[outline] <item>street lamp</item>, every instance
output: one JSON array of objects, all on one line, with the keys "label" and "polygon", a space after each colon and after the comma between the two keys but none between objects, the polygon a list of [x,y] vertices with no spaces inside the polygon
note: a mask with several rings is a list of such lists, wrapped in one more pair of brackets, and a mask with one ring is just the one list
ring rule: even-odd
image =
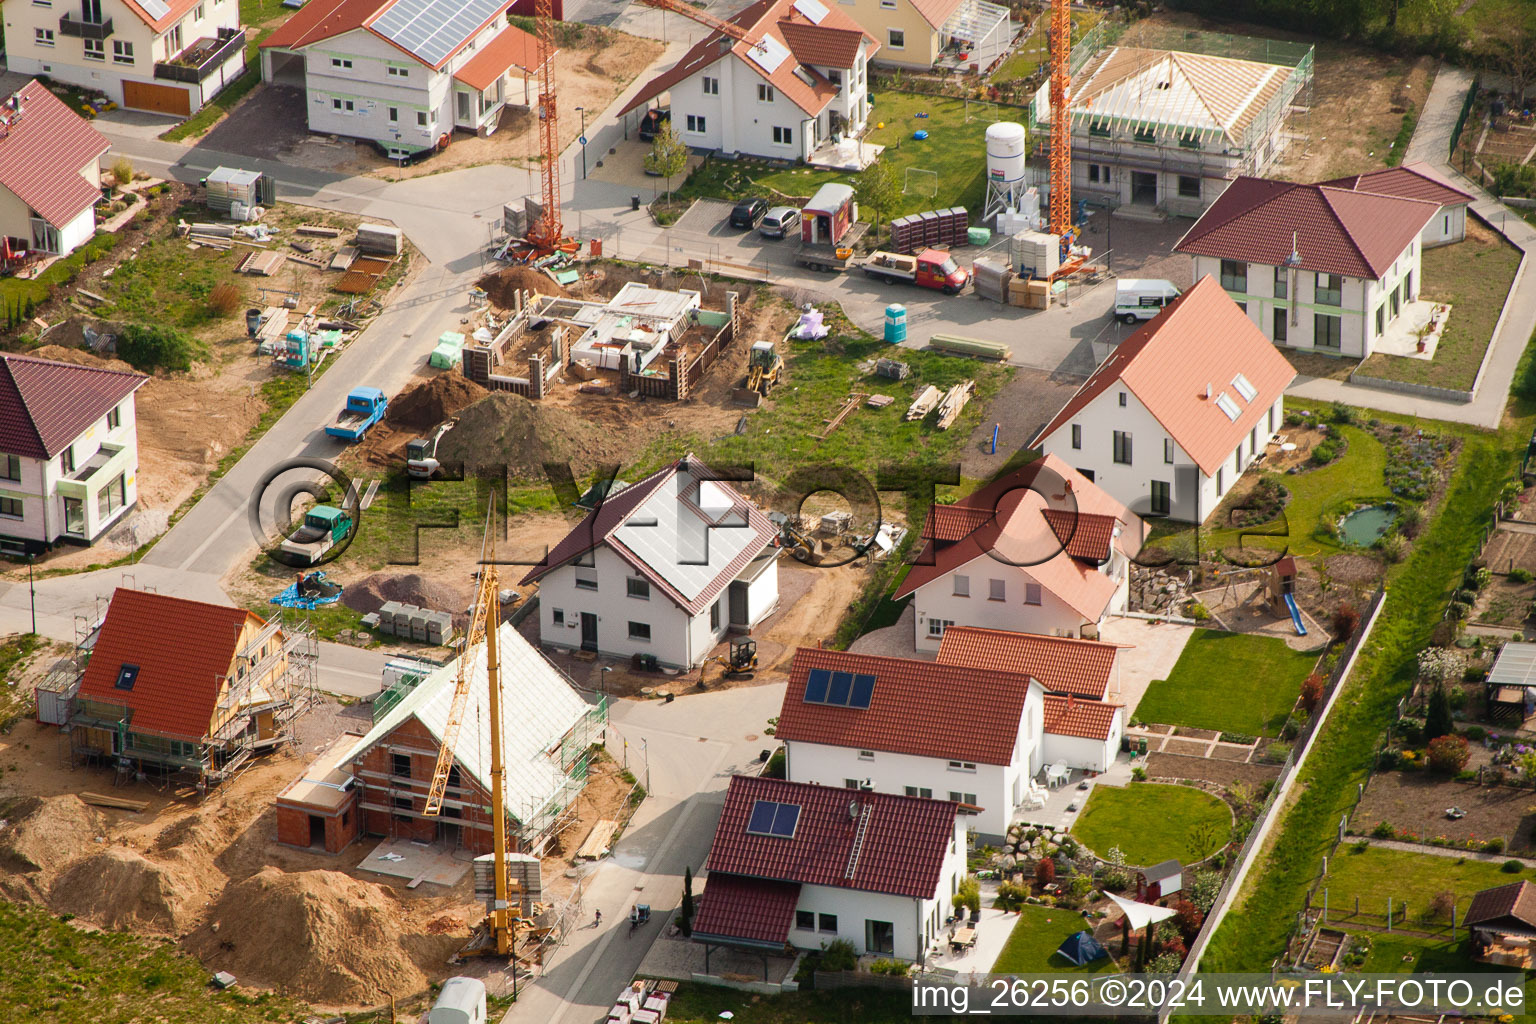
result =
[{"label": "street lamp", "polygon": [[601,669],[600,681],[601,687],[601,692],[604,704],[606,704],[607,691],[606,688],[606,683],[608,675],[612,670],[612,666],[603,666]]},{"label": "street lamp", "polygon": [[586,142],[585,117],[585,110],[584,106],[578,106],[574,108],[581,116],[581,130],[580,139],[582,158],[582,177],[584,180],[587,175]]},{"label": "street lamp", "polygon": [[29,581],[29,594],[31,614],[31,633],[35,636],[37,635],[36,620],[35,595],[35,591],[33,571],[34,553],[28,552],[27,556]]}]

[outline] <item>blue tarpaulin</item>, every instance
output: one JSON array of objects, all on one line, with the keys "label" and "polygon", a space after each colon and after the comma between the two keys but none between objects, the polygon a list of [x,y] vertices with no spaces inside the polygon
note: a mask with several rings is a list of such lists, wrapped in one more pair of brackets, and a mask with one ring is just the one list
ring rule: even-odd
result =
[{"label": "blue tarpaulin", "polygon": [[335,603],[340,600],[342,589],[339,585],[326,583],[326,574],[321,570],[304,577],[305,592],[301,597],[299,580],[292,584],[276,596],[270,599],[269,603],[285,607],[308,610]]}]

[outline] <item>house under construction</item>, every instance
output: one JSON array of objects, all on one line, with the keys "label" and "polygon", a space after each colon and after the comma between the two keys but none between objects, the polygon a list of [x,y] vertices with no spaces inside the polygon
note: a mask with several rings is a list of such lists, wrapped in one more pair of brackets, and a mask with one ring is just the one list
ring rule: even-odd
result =
[{"label": "house under construction", "polygon": [[[1072,123],[1072,194],[1077,199],[1182,216],[1200,216],[1239,175],[1262,176],[1296,139],[1292,124],[1310,106],[1314,48],[1303,45],[1272,44],[1254,49],[1266,57],[1260,60],[1119,45],[1098,51],[1074,70],[1070,99]],[[1053,117],[1048,90],[1040,89],[1032,103],[1032,137],[1040,141],[1030,158],[1030,181],[1044,189],[1049,187],[1049,126]]]},{"label": "house under construction", "polygon": [[[336,853],[364,834],[446,844],[479,855],[492,850],[489,706],[484,644],[476,644],[464,657],[472,658],[469,695],[454,742],[454,760],[439,814],[424,812],[453,703],[458,662],[395,678],[374,701],[374,725],[363,738],[346,737],[321,754],[306,772],[278,795],[276,805],[279,842]],[[537,853],[563,824],[586,782],[592,749],[603,741],[607,704],[589,705],[558,670],[508,624],[500,628],[501,728],[504,762],[504,791],[509,849]]]},{"label": "house under construction", "polygon": [[242,608],[214,605],[135,589],[117,588],[91,647],[78,688],[69,702],[65,734],[70,763],[95,762],[116,768],[120,784],[136,777],[189,775],[201,789],[228,779],[255,755],[293,740],[293,724],[313,703],[318,649],[315,635],[305,624],[261,617]]}]

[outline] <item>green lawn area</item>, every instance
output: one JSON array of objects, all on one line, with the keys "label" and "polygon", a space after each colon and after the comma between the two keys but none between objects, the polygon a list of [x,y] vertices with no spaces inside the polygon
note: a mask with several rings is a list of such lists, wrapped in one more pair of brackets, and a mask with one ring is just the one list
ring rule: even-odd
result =
[{"label": "green lawn area", "polygon": [[54,287],[66,284],[73,280],[84,266],[99,259],[113,248],[118,240],[115,234],[98,233],[88,242],[69,256],[54,262],[38,277],[25,279],[12,276],[0,278],[0,315],[16,307],[24,307],[29,300],[35,305],[40,305],[50,297]]},{"label": "green lawn area", "polygon": [[1073,836],[1103,857],[1113,847],[1119,847],[1130,865],[1150,866],[1172,858],[1188,863],[1200,860],[1226,844],[1232,828],[1232,813],[1224,801],[1202,790],[1180,785],[1137,783],[1124,787],[1096,786],[1071,832]]},{"label": "green lawn area", "polygon": [[1025,904],[1007,942],[992,969],[992,973],[1054,973],[1095,974],[1113,972],[1116,968],[1112,957],[1106,957],[1078,967],[1055,953],[1063,941],[1071,935],[1084,930],[1092,932],[1092,925],[1077,911]]},{"label": "green lawn area", "polygon": [[[218,284],[229,282],[245,289],[234,269],[236,254],[211,253],[205,250],[190,254],[184,241],[169,233],[142,242],[135,258],[123,261],[111,278],[103,281],[96,288],[107,301],[99,310],[102,315],[113,319],[195,330],[220,319],[232,320],[247,304],[241,301],[238,312],[224,318],[209,307],[209,295]],[[176,211],[172,220],[207,215],[200,203],[194,209],[190,204]]]},{"label": "green lawn area", "polygon": [[799,1024],[811,1022],[818,1024],[903,1024],[913,1019],[910,993],[897,989],[849,988],[821,992],[807,991],[770,996],[740,991],[720,986],[687,982],[680,984],[669,1006],[667,1020],[673,1024],[718,1024],[720,1013],[729,1011],[733,1014],[732,1024]]},{"label": "green lawn area", "polygon": [[[1447,893],[1459,901],[1482,890],[1533,877],[1530,871],[1512,874],[1502,871],[1501,863],[1371,847],[1359,852],[1352,843],[1341,847],[1329,861],[1329,872],[1322,884],[1329,890],[1330,919],[1347,928],[1354,911],[1354,900],[1358,895],[1362,922],[1384,925],[1389,897],[1394,903],[1395,922],[1413,930],[1439,932],[1449,937],[1449,917],[1431,915],[1430,905],[1438,894]],[[1409,908],[1406,920],[1401,916],[1401,904],[1406,900]],[[1321,890],[1313,902],[1321,903]],[[1460,912],[1465,910],[1465,902],[1459,902]]]},{"label": "green lawn area", "polygon": [[[871,95],[870,130],[865,141],[888,147],[880,158],[895,170],[898,182],[905,188],[908,168],[937,172],[937,195],[915,190],[904,194],[899,208],[884,212],[887,220],[911,213],[956,206],[979,208],[985,193],[985,130],[994,120],[1027,120],[1027,109],[988,104],[985,113],[973,102],[971,121],[965,121],[966,103],[960,99],[886,91]],[[853,183],[855,174],[796,166],[773,166],[764,160],[744,159],[733,161],[711,159],[702,164],[676,192],[681,197],[737,198],[747,194],[761,194],[773,201],[773,192],[808,200],[821,185],[834,181]],[[861,206],[860,218],[872,222],[877,212]],[[920,142],[911,137],[918,128],[929,131],[929,138]]]},{"label": "green lawn area", "polygon": [[1316,653],[1297,652],[1277,638],[1201,629],[1194,631],[1167,680],[1153,680],[1136,709],[1136,717],[1145,722],[1233,732],[1257,736],[1275,736],[1296,702],[1302,682],[1316,663]]},{"label": "green lawn area", "polygon": [[[1283,517],[1268,524],[1242,529],[1219,525],[1228,520],[1226,511],[1218,508],[1203,529],[1201,547],[1206,552],[1220,548],[1261,548],[1286,551],[1312,559],[1346,550],[1335,537],[1319,529],[1325,519],[1337,519],[1355,500],[1391,499],[1385,478],[1386,449],[1373,435],[1355,426],[1334,426],[1349,443],[1345,455],[1326,466],[1279,478],[1291,495]],[[1153,528],[1148,544],[1161,547],[1177,557],[1184,557],[1194,551],[1193,528],[1185,524],[1172,524],[1165,521]],[[1327,406],[1313,409],[1316,415],[1326,416]],[[1291,406],[1306,407],[1302,402]]]},{"label": "green lawn area", "polygon": [[[1048,30],[1050,18],[1048,9],[1038,18],[1033,32],[1016,46],[1012,54],[991,74],[989,81],[996,83],[1009,82],[1028,77],[1043,63],[1049,60]],[[1074,45],[1080,40],[1081,36],[1101,20],[1102,16],[1098,11],[1072,11],[1071,15],[1072,39]]]},{"label": "green lawn area", "polygon": [[1450,303],[1453,308],[1433,360],[1375,354],[1363,363],[1359,372],[1385,379],[1459,389],[1471,389],[1520,261],[1520,252],[1484,228],[1475,239],[1470,232],[1474,225],[1469,223],[1469,237],[1461,243],[1422,250],[1422,299]]}]

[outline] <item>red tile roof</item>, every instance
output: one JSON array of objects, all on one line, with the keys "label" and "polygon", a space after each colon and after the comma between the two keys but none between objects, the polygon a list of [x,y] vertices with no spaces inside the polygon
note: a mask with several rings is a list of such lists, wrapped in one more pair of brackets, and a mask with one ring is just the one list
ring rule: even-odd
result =
[{"label": "red tile roof", "polygon": [[[1255,426],[1261,423],[1295,377],[1295,369],[1209,274],[1122,342],[1029,444],[1034,448],[1081,413],[1094,399],[1117,384],[1131,392],[1208,477],[1214,474]],[[1237,420],[1229,419],[1215,401],[1225,391],[1240,408]],[[1245,401],[1232,382],[1241,373],[1258,392],[1252,402]]]},{"label": "red tile roof", "polygon": [[140,374],[13,355],[0,356],[0,452],[38,459],[51,459],[149,379]]},{"label": "red tile roof", "polygon": [[[1045,589],[1090,621],[1099,621],[1117,591],[1117,584],[1087,560],[1072,557],[1044,513],[1051,509],[1078,515],[1108,517],[1123,523],[1118,545],[1128,556],[1138,551],[1144,527],[1140,519],[1058,457],[1047,455],[961,499],[948,508],[980,509],[994,513],[962,540],[944,545],[928,542],[894,595],[898,599],[980,558],[994,558],[998,564],[1019,566]],[[962,514],[952,511],[944,513],[944,532],[952,533]],[[1084,534],[1093,535],[1100,528],[1096,525]]]},{"label": "red tile roof", "polygon": [[801,889],[798,883],[759,880],[725,873],[711,872],[706,879],[698,913],[692,925],[694,939],[716,938],[780,948],[786,943]]},{"label": "red tile roof", "polygon": [[124,0],[126,7],[157,33],[162,32],[178,21],[198,4],[201,0],[166,0],[167,11],[156,18],[136,0]]},{"label": "red tile roof", "polygon": [[454,78],[477,90],[484,91],[511,68],[518,68],[529,73],[538,73],[537,41],[532,35],[513,25],[507,25],[455,73]]},{"label": "red tile roof", "polygon": [[1440,177],[1427,163],[1415,162],[1327,181],[1320,184],[1350,190],[1433,202],[1440,206],[1470,203],[1473,196]]},{"label": "red tile roof", "polygon": [[1106,694],[1120,645],[1100,641],[1059,637],[957,625],[945,629],[937,657],[940,664],[1023,674],[1034,678],[1050,693],[1070,693],[1099,700]]},{"label": "red tile roof", "polygon": [[[128,707],[133,711],[129,726],[133,732],[192,741],[202,740],[208,733],[221,689],[222,678],[230,671],[241,631],[248,622],[260,625],[264,620],[245,609],[208,604],[145,591],[116,589],[78,692],[80,697]],[[131,691],[115,687],[123,665],[138,665],[139,673]]]},{"label": "red tile roof", "polygon": [[[548,573],[605,544],[690,614],[697,614],[709,606],[737,575],[777,537],[778,532],[762,512],[702,462],[690,454],[646,478],[604,499],[521,580],[523,586],[535,581]],[[694,482],[709,481],[735,503],[731,514],[740,515],[755,535],[734,559],[724,565],[718,574],[691,599],[677,590],[658,567],[651,564],[613,536],[645,503],[680,472],[687,473]]]},{"label": "red tile roof", "polygon": [[1475,895],[1464,916],[1464,925],[1468,927],[1509,918],[1536,929],[1536,886],[1527,881],[1520,881],[1480,891]]},{"label": "red tile roof", "polygon": [[1121,705],[1080,698],[1070,695],[1049,695],[1045,698],[1043,710],[1043,731],[1051,734],[1095,739],[1103,741],[1110,737],[1115,719],[1122,709]]},{"label": "red tile roof", "polygon": [[963,0],[911,0],[913,7],[926,22],[935,29],[941,28],[960,5]]},{"label": "red tile roof", "polygon": [[1178,252],[1281,267],[1294,250],[1300,252],[1300,270],[1379,280],[1437,212],[1439,204],[1322,185],[1308,185],[1242,176],[1236,179],[1175,246]]},{"label": "red tile roof", "polygon": [[[445,67],[449,61],[487,26],[504,17],[513,0],[506,0],[491,18],[467,30],[438,63],[432,64],[402,43],[371,27],[397,0],[309,0],[300,9],[259,44],[260,48],[297,49],[362,28],[424,65],[436,70]],[[454,9],[452,3],[445,0],[444,9],[451,14]]]},{"label": "red tile roof", "polygon": [[[732,777],[708,859],[708,871],[759,879],[853,889],[915,898],[932,898],[940,886],[943,863],[954,840],[957,806],[955,802],[850,790],[738,775]],[[755,803],[761,799],[799,806],[800,810],[794,834],[789,838],[752,834],[746,830]],[[867,814],[862,844],[854,857],[854,838]]]},{"label": "red tile roof", "polygon": [[[776,731],[778,739],[1000,765],[1011,764],[1031,679],[1026,675],[985,668],[803,647],[795,652]],[[804,702],[806,683],[812,669],[875,675],[876,679],[869,709]]]},{"label": "red tile roof", "polygon": [[[649,102],[731,53],[809,115],[819,114],[839,91],[827,78],[804,64],[852,69],[860,40],[868,43],[867,55],[872,57],[880,45],[846,14],[831,4],[826,5],[827,15],[815,24],[788,0],[758,0],[727,20],[745,32],[747,41],[735,41],[716,31],[691,48],[677,64],[645,85],[619,112],[626,113]],[[785,59],[771,74],[747,55],[767,36],[772,36],[789,48],[794,59]],[[795,74],[797,67],[805,72],[808,82]]]},{"label": "red tile roof", "polygon": [[0,184],[55,227],[64,227],[101,198],[100,190],[81,173],[111,147],[107,139],[36,80],[32,80],[11,97],[21,108],[19,119],[13,109],[0,109],[12,122],[0,137]]},{"label": "red tile roof", "polygon": [[1116,526],[1120,523],[1117,517],[1110,515],[1100,515],[1074,510],[1045,508],[1042,512],[1051,530],[1062,544],[1070,557],[1103,563],[1109,559]]},{"label": "red tile roof", "polygon": [[961,505],[934,505],[925,519],[921,535],[925,539],[936,539],[947,543],[962,540],[991,519],[995,511],[989,508],[973,508]]}]

